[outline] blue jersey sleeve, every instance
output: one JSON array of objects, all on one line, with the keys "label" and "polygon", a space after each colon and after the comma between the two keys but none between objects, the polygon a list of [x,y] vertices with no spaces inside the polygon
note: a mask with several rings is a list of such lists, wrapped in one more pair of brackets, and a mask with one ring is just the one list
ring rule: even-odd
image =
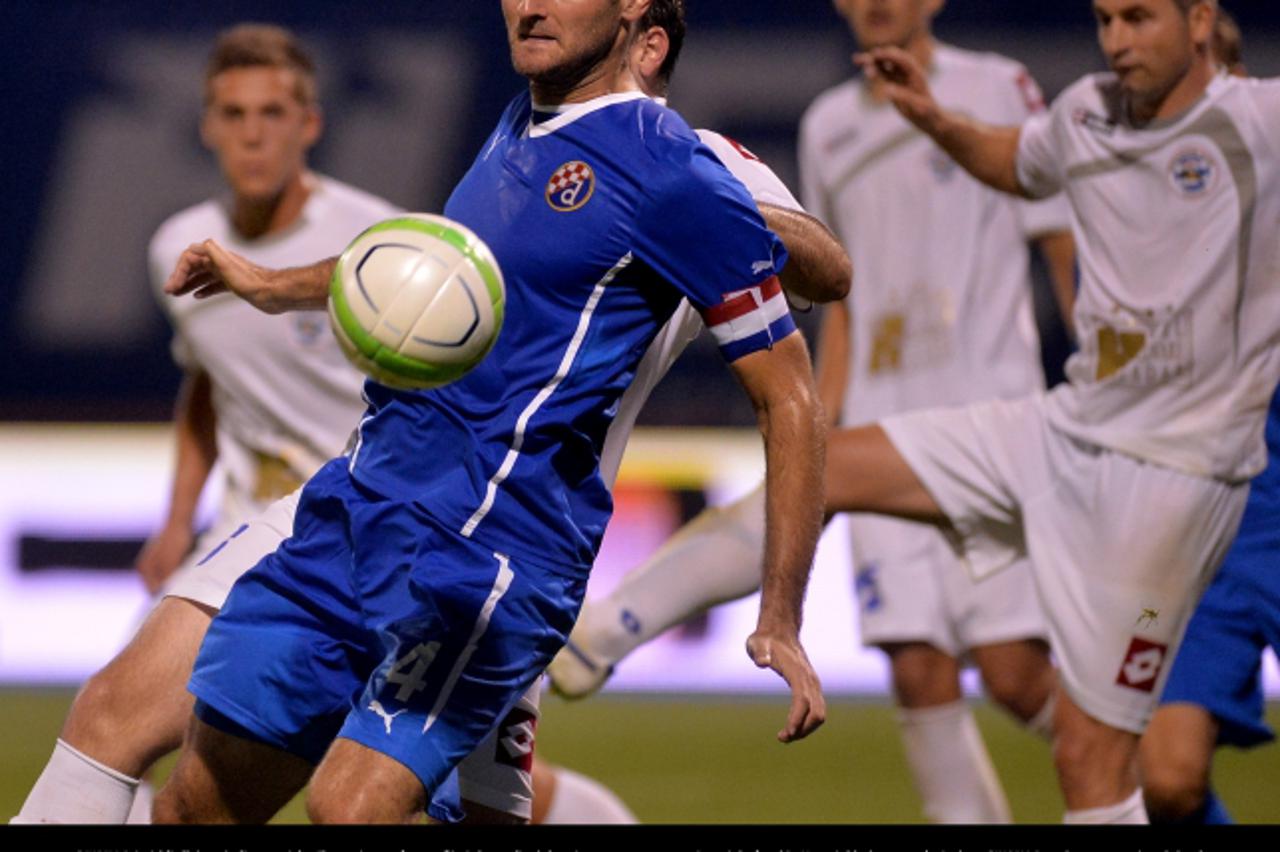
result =
[{"label": "blue jersey sleeve", "polygon": [[644,203],[638,208],[634,239],[634,254],[680,291],[701,314],[727,361],[770,347],[796,330],[777,276],[786,261],[786,251],[778,237],[768,229],[749,194],[704,145],[691,143],[669,145],[651,173],[657,177],[647,189]]}]

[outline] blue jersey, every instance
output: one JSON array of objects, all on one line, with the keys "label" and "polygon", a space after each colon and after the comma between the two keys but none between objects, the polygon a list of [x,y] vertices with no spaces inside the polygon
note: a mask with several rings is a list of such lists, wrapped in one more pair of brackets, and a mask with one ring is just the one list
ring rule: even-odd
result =
[{"label": "blue jersey", "polygon": [[586,573],[594,559],[613,505],[597,467],[607,428],[642,355],[683,297],[699,309],[728,361],[759,350],[796,331],[777,280],[786,253],[749,196],[676,113],[637,93],[611,95],[551,113],[535,111],[527,93],[515,98],[443,211],[478,234],[491,247],[503,272],[507,294],[505,324],[491,354],[465,378],[439,389],[406,393],[369,382],[365,390],[370,403],[350,465],[360,485],[390,498],[414,501],[435,521],[488,547],[563,572]]}]

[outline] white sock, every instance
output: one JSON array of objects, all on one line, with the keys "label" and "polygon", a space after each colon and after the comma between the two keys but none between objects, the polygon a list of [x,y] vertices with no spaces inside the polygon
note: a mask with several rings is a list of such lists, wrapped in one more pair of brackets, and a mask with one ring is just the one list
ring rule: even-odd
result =
[{"label": "white sock", "polygon": [[576,632],[590,651],[613,663],[664,631],[717,604],[744,597],[760,589],[765,532],[764,513],[764,485],[729,506],[707,509],[678,531],[649,560],[631,571],[611,594],[584,607]]},{"label": "white sock", "polygon": [[1057,704],[1057,689],[1051,692],[1040,710],[1029,720],[1024,725],[1025,729],[1045,740],[1052,741],[1054,717]]},{"label": "white sock", "polygon": [[1148,824],[1149,820],[1145,808],[1141,789],[1139,788],[1129,797],[1120,803],[1091,809],[1068,811],[1064,814],[1063,824]]},{"label": "white sock", "polygon": [[155,791],[153,786],[149,781],[144,779],[138,784],[132,804],[126,819],[126,824],[152,824],[152,807],[154,800]]},{"label": "white sock", "polygon": [[597,781],[562,767],[555,767],[556,782],[551,803],[543,824],[637,824],[637,818],[613,792]]},{"label": "white sock", "polygon": [[59,739],[48,763],[30,792],[20,812],[11,822],[18,824],[52,823],[67,824],[124,824],[129,813],[139,781],[110,768],[80,752]]},{"label": "white sock", "polygon": [[931,822],[948,824],[1011,823],[1010,809],[970,709],[962,699],[948,704],[918,709],[899,709],[898,716],[907,758],[916,786],[921,796],[925,815]]}]

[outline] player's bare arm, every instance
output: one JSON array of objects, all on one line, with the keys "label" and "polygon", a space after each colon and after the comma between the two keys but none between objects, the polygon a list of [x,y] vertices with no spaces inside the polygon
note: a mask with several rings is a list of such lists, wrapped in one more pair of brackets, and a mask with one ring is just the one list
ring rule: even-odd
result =
[{"label": "player's bare arm", "polygon": [[815,373],[817,388],[828,428],[834,428],[838,425],[848,382],[847,377],[850,358],[850,306],[847,301],[828,305],[823,308],[822,322],[818,340]]},{"label": "player's bare arm", "polygon": [[995,127],[943,108],[935,99],[928,85],[927,77],[920,63],[906,51],[895,47],[882,47],[855,56],[855,60],[869,78],[884,83],[884,93],[904,117],[934,140],[959,164],[979,180],[998,190],[1016,195],[1027,195],[1017,180],[1016,161],[1020,132],[1018,127]]},{"label": "player's bare arm", "polygon": [[200,495],[217,458],[215,431],[216,417],[212,403],[212,382],[205,371],[192,371],[184,377],[175,411],[175,468],[167,517],[163,528],[150,538],[136,561],[136,567],[149,593],[155,594],[173,573],[193,546],[195,514]]},{"label": "player's bare arm", "polygon": [[1056,302],[1065,325],[1073,338],[1075,337],[1074,316],[1074,308],[1076,293],[1076,252],[1074,239],[1070,231],[1056,231],[1039,236],[1035,242],[1047,266]]},{"label": "player's bare arm", "polygon": [[329,284],[337,258],[323,260],[309,266],[275,270],[258,266],[210,239],[190,246],[184,251],[164,288],[169,295],[178,296],[190,293],[199,300],[226,292],[234,293],[258,309],[271,314],[295,310],[323,309],[326,305]]},{"label": "player's bare arm", "polygon": [[799,640],[803,600],[822,520],[822,475],[824,456],[824,429],[821,407],[811,373],[807,348],[800,334],[792,334],[772,347],[741,358],[732,365],[755,407],[766,448],[766,544],[761,604],[757,629],[747,640],[748,653],[757,666],[771,668],[787,681],[793,695],[787,721],[777,738],[784,743],[804,738],[825,720],[825,704],[818,679]]},{"label": "player's bare arm", "polygon": [[758,207],[767,224],[779,237],[787,248],[789,260],[779,277],[782,284],[790,292],[816,303],[825,303],[845,298],[848,294],[853,276],[852,264],[844,248],[826,226],[816,219],[802,212],[767,203],[758,202]]}]

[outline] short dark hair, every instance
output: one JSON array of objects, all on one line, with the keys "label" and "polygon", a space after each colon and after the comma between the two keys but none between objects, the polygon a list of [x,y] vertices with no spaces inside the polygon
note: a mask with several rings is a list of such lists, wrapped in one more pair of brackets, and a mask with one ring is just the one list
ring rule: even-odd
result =
[{"label": "short dark hair", "polygon": [[660,78],[664,83],[670,80],[679,57],[686,32],[684,0],[654,0],[639,23],[639,31],[646,32],[654,26],[662,28],[668,36],[669,48],[667,55],[658,72]]},{"label": "short dark hair", "polygon": [[280,68],[293,71],[297,79],[295,95],[301,104],[311,106],[316,98],[315,64],[290,31],[274,25],[247,23],[238,25],[222,32],[217,39],[206,66],[205,77],[205,100],[209,101],[212,94],[211,81],[219,74],[235,68],[261,67]]}]

